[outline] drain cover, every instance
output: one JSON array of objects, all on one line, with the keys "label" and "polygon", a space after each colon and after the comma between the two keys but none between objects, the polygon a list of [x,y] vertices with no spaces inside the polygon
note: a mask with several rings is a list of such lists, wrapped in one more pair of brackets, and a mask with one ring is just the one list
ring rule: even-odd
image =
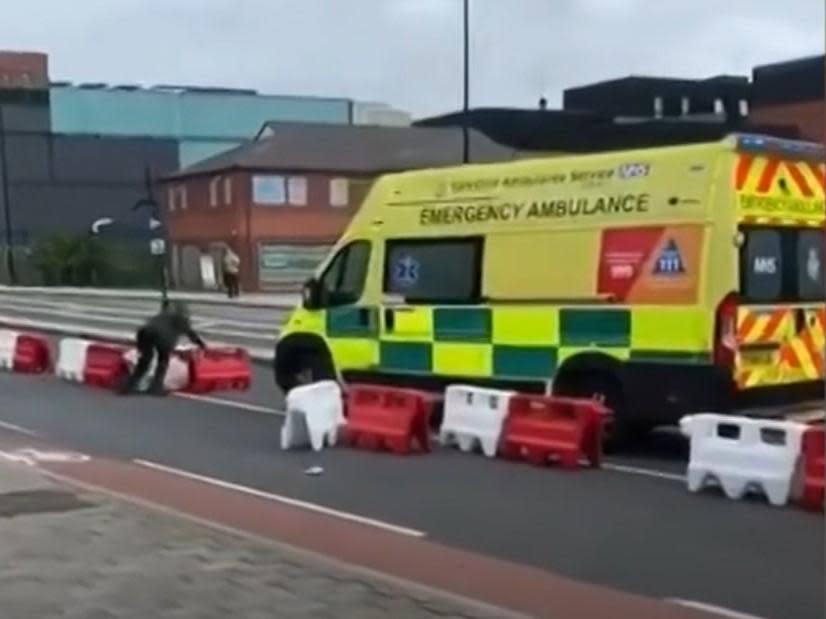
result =
[{"label": "drain cover", "polygon": [[43,513],[59,513],[94,507],[92,503],[79,499],[74,493],[58,490],[30,490],[12,492],[0,494],[0,517],[7,518]]}]

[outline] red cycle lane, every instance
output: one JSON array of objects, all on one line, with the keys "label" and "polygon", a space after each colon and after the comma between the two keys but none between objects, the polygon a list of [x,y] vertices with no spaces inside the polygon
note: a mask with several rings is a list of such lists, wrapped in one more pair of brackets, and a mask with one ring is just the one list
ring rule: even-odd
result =
[{"label": "red cycle lane", "polygon": [[175,512],[203,523],[283,544],[397,580],[405,581],[456,596],[535,617],[554,619],[592,619],[609,615],[614,619],[710,619],[716,615],[595,585],[582,583],[544,571],[444,546],[415,535],[405,534],[286,504],[263,494],[259,496],[138,463],[94,457],[84,458],[32,437],[4,431],[0,437],[0,449],[64,482]]}]

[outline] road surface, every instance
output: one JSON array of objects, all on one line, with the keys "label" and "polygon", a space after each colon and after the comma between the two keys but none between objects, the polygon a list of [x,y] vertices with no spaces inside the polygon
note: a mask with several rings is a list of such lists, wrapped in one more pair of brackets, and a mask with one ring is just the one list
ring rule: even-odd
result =
[{"label": "road surface", "polygon": [[[681,476],[685,465],[685,443],[673,434],[657,435],[635,453],[610,457],[604,470],[561,471],[438,449],[430,455],[403,457],[339,448],[316,455],[306,452],[281,452],[278,447],[281,401],[265,368],[255,368],[255,388],[239,399],[225,394],[208,398],[126,398],[45,377],[0,374],[0,426],[20,431],[19,440],[44,440],[112,462],[150,469],[143,474],[162,474],[257,496],[264,492],[352,522],[366,523],[379,534],[423,541],[594,585],[660,600],[680,599],[685,603],[710,605],[769,619],[819,619],[823,616],[824,540],[822,517],[792,508],[772,508],[760,501],[731,501],[715,494],[689,495]],[[325,474],[315,477],[303,474],[310,465],[322,465]],[[455,576],[447,573],[438,576],[448,581]],[[181,499],[198,502],[197,496],[185,496]],[[402,556],[383,561],[405,562]]]}]

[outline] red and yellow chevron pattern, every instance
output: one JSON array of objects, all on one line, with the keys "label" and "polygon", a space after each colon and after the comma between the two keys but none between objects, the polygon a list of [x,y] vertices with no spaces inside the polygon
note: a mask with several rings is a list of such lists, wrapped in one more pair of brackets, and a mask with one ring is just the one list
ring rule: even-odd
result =
[{"label": "red and yellow chevron pattern", "polygon": [[[738,313],[737,337],[739,348],[736,379],[739,389],[817,380],[824,377],[824,348],[826,344],[826,308],[821,306],[805,308],[778,308],[759,310],[741,307]],[[795,314],[801,310],[804,314],[803,325],[796,325]]]},{"label": "red and yellow chevron pattern", "polygon": [[789,161],[770,157],[741,153],[737,157],[734,173],[734,183],[738,198],[738,209],[741,221],[756,224],[796,226],[818,226],[824,224],[824,198],[826,194],[826,164],[803,161]]}]

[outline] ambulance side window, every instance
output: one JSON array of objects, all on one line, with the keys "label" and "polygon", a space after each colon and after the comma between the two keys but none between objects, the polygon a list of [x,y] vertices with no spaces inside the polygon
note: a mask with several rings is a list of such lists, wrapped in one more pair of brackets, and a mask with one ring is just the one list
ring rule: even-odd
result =
[{"label": "ambulance side window", "polygon": [[384,292],[401,296],[409,303],[421,303],[432,304],[445,303],[468,304],[478,303],[480,296],[481,266],[483,241],[481,237],[463,237],[465,238],[398,240],[388,241],[386,247],[386,258],[384,274]]},{"label": "ambulance side window", "polygon": [[368,268],[370,253],[370,243],[366,241],[356,241],[344,247],[337,253],[320,278],[321,294],[321,304],[325,307],[331,307],[356,303],[362,296]]},{"label": "ambulance side window", "polygon": [[797,290],[800,301],[818,301],[823,299],[826,285],[826,278],[824,278],[823,259],[823,253],[824,237],[822,232],[813,230],[800,231],[797,240]]},{"label": "ambulance side window", "polygon": [[741,253],[740,275],[741,279],[741,293],[748,302],[771,302],[780,300],[783,292],[783,252],[780,232],[773,230],[761,230],[753,229],[745,232],[745,243]]}]

